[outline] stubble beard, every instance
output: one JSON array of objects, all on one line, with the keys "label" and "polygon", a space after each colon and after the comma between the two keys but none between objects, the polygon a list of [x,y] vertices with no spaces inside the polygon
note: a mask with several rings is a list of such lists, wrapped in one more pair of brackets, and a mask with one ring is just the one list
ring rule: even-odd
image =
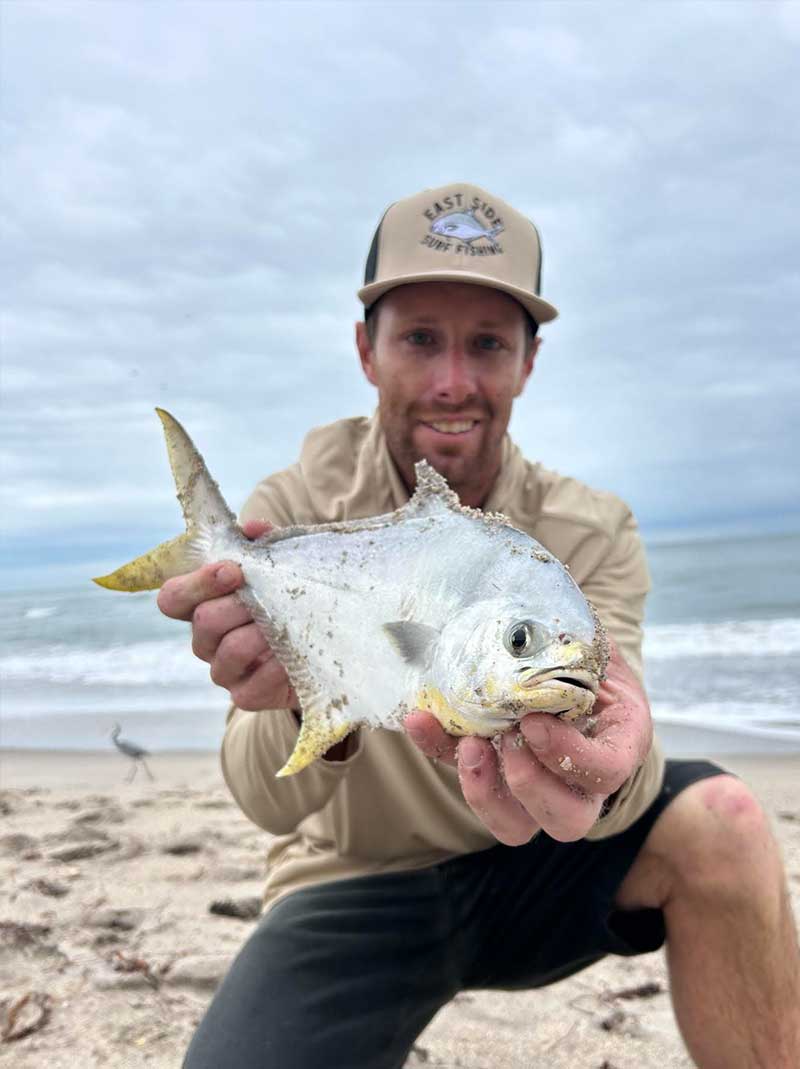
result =
[{"label": "stubble beard", "polygon": [[[443,476],[462,502],[478,505],[483,504],[500,470],[502,434],[498,435],[492,424],[491,414],[487,412],[477,447],[465,454],[457,441],[450,448],[445,441],[437,450],[422,451],[414,442],[414,429],[418,423],[412,413],[402,415],[381,410],[381,422],[390,452],[410,493],[414,490],[416,479],[414,468],[415,463],[424,459]],[[442,418],[456,416],[452,413],[442,413]]]}]

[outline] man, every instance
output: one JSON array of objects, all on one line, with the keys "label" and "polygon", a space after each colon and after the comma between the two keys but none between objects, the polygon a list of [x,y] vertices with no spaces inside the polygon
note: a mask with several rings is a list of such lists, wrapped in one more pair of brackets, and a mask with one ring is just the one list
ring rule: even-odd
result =
[{"label": "man", "polygon": [[193,649],[234,700],[221,753],[226,780],[245,814],[273,834],[265,916],[217,993],[186,1055],[188,1069],[236,1067],[399,1069],[420,1030],[455,993],[467,987],[531,988],[558,980],[612,953],[637,954],[667,943],[675,1013],[691,1055],[702,1069],[796,1069],[800,1062],[800,958],[780,856],[761,808],[744,785],[708,762],[667,762],[653,743],[648,707],[641,685],[640,628],[648,578],[635,523],[621,501],[526,462],[505,434],[513,405],[531,374],[539,346],[538,327],[558,314],[539,294],[539,235],[527,219],[483,189],[460,183],[403,200],[389,207],[372,242],[361,296],[367,317],[355,330],[362,370],[378,390],[379,411],[372,420],[346,420],[308,435],[299,463],[261,483],[243,509],[244,530],[255,537],[270,523],[312,523],[384,513],[408,500],[415,460],[425,456],[449,481],[465,504],[503,512],[562,559],[602,617],[612,640],[612,659],[594,710],[598,721],[588,737],[548,714],[532,713],[497,748],[480,737],[451,738],[428,713],[411,713],[405,733],[357,731],[296,777],[274,779],[293,746],[301,714],[287,677],[234,593],[243,580],[231,563],[207,566],[165,584],[158,599],[163,613],[193,623]]}]

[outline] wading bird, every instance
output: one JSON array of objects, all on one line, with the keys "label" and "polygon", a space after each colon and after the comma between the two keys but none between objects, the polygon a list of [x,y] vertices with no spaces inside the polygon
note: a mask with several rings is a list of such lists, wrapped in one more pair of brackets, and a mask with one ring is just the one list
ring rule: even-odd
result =
[{"label": "wading bird", "polygon": [[133,762],[130,773],[126,778],[128,782],[132,781],[138,769],[139,762],[143,765],[151,781],[154,777],[145,761],[145,757],[149,755],[149,751],[132,742],[118,738],[121,730],[120,724],[116,723],[110,734],[114,744],[120,752],[130,757]]}]

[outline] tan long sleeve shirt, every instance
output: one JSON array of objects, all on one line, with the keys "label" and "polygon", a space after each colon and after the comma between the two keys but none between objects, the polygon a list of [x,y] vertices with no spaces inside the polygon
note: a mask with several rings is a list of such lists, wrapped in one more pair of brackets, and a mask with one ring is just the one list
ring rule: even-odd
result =
[{"label": "tan long sleeve shirt", "polygon": [[[402,732],[362,729],[351,737],[345,761],[319,760],[294,777],[274,778],[293,748],[299,727],[291,710],[248,712],[233,708],[230,713],[222,747],[222,770],[235,799],[249,819],[276,836],[270,845],[265,904],[270,905],[288,893],[316,882],[427,866],[456,855],[487,849],[497,842],[463,800],[455,769],[426,759]],[[573,578],[593,604],[631,667],[641,679],[641,623],[649,579],[641,541],[631,511],[617,498],[528,462],[508,437],[504,441],[501,471],[485,509],[504,513],[515,526],[533,536],[569,567]],[[264,519],[280,526],[356,519],[390,512],[408,501],[407,491],[390,456],[378,419],[347,419],[312,431],[306,438],[297,464],[262,481],[245,504],[241,520]],[[655,744],[644,764],[618,792],[608,812],[593,826],[588,838],[602,838],[623,831],[644,812],[658,792],[663,774],[663,757]]]}]

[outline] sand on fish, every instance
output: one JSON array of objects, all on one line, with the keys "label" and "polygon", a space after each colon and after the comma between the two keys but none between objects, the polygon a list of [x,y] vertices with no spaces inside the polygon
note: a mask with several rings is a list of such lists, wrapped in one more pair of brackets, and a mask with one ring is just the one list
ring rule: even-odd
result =
[{"label": "sand on fish", "polygon": [[[0,1062],[21,1069],[177,1067],[216,984],[254,925],[254,905],[262,887],[267,836],[239,813],[222,780],[216,753],[156,753],[150,760],[153,783],[140,771],[131,784],[124,781],[130,766],[120,754],[0,750]],[[631,959],[610,958],[561,983],[539,991],[513,993],[472,991],[461,994],[432,1021],[408,1056],[407,1067],[423,1065],[469,1069],[523,1069],[573,1067],[627,1069],[688,1069],[691,1065],[672,1018],[663,953]],[[748,781],[768,810],[783,848],[796,915],[800,913],[800,758],[723,759],[722,763]]]}]

